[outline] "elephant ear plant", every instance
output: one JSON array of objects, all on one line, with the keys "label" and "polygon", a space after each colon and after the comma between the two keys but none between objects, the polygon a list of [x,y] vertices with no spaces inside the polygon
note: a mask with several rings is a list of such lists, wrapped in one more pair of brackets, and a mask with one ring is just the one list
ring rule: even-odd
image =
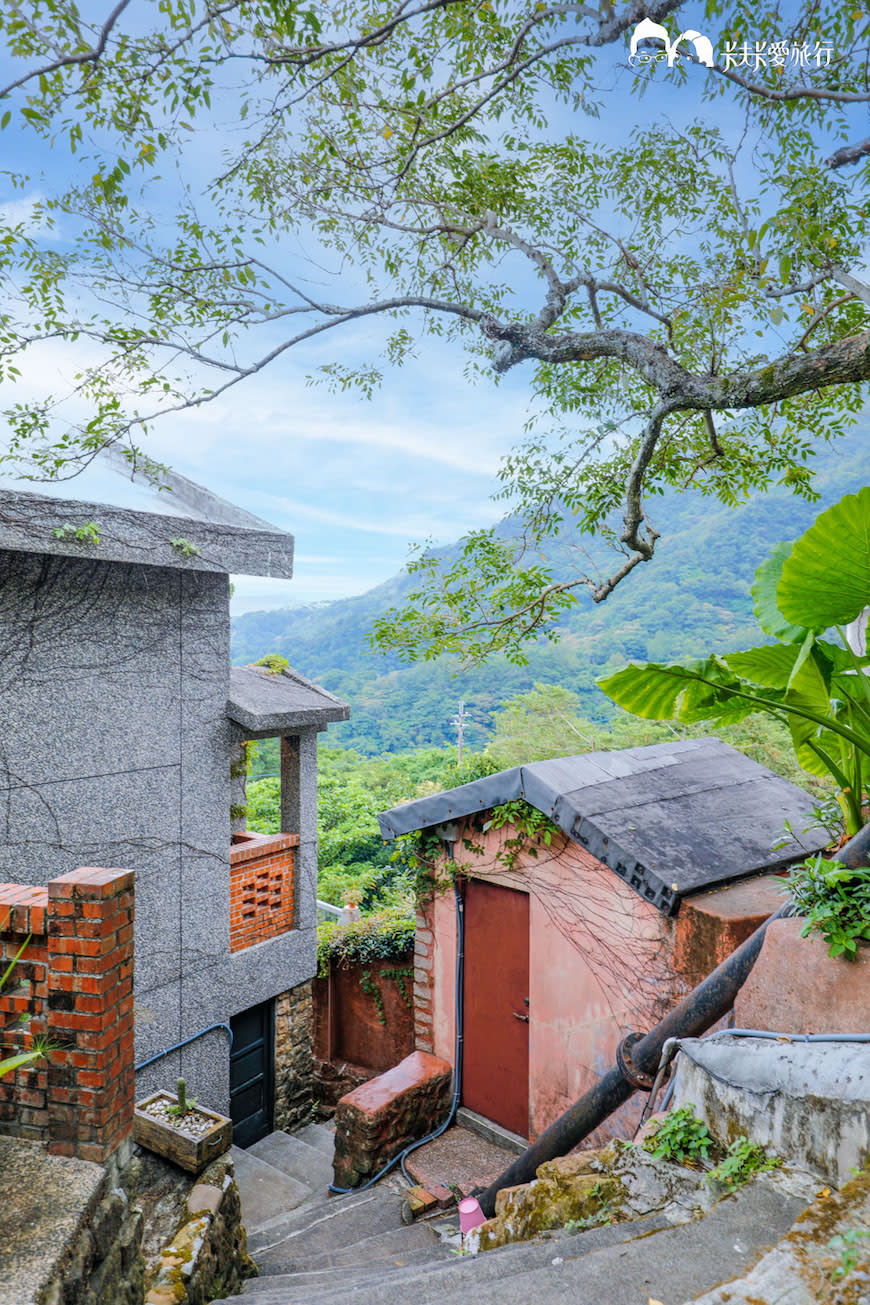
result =
[{"label": "elephant ear plant", "polygon": [[865,671],[870,659],[854,652],[844,629],[870,605],[870,487],[865,487],[824,511],[801,537],[792,543],[780,543],[757,570],[752,590],[755,614],[762,631],[776,641],[747,650],[674,664],[632,664],[597,683],[619,706],[644,719],[732,724],[758,711],[787,721],[800,765],[816,776],[832,776],[849,836],[863,827],[862,800],[865,778],[870,772],[870,681]]}]

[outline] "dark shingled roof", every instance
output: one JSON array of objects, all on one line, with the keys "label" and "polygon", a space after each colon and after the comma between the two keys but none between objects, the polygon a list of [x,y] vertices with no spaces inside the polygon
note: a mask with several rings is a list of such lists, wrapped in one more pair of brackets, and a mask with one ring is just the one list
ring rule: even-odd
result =
[{"label": "dark shingled roof", "polygon": [[248,666],[230,668],[230,694],[226,714],[250,735],[266,737],[288,734],[303,726],[314,726],[322,730],[329,723],[348,719],[351,711],[347,704],[290,668],[276,674],[264,668]]},{"label": "dark shingled roof", "polygon": [[[244,526],[109,506],[105,504],[57,498],[20,491],[0,490],[0,549],[71,556],[92,560],[135,563],[198,570],[291,579],[293,571],[293,535],[268,525]],[[98,540],[76,540],[74,530],[93,522],[98,534]]]},{"label": "dark shingled roof", "polygon": [[804,828],[812,802],[808,794],[717,739],[708,738],[552,759],[521,766],[393,808],[377,817],[383,837],[388,839],[523,798],[551,818],[562,830],[627,881],[639,894],[667,913],[675,913],[684,895],[763,870],[779,868],[825,845],[827,836],[817,829],[801,835],[802,845],[791,839],[775,851],[771,847],[785,838],[784,820],[800,833]]}]

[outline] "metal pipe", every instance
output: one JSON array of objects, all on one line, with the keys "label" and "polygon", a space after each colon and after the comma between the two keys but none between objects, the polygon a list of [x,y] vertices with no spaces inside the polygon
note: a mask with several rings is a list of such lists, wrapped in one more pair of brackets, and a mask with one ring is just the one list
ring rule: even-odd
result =
[{"label": "metal pipe", "polygon": [[167,1056],[197,1040],[212,1031],[223,1029],[229,1034],[229,1045],[228,1050],[232,1051],[233,1035],[230,1025],[226,1023],[214,1023],[179,1042],[163,1050],[134,1066],[134,1072],[138,1072]]}]

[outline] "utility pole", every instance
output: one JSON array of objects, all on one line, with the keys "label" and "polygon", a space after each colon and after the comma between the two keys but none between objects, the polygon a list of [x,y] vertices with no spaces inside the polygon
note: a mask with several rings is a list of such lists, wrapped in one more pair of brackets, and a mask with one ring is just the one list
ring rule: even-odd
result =
[{"label": "utility pole", "polygon": [[460,701],[458,713],[453,719],[452,724],[457,728],[458,765],[462,766],[463,754],[464,730],[465,716],[464,701]]}]

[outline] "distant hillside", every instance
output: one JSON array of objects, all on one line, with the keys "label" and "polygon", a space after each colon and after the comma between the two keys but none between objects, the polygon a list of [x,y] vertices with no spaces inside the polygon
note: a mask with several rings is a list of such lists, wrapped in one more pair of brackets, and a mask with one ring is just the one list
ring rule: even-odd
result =
[{"label": "distant hillside", "polygon": [[[807,505],[782,489],[753,497],[738,509],[723,508],[716,501],[676,495],[654,501],[651,516],[664,532],[653,563],[640,569],[603,604],[595,606],[586,596],[564,620],[560,643],[533,646],[528,667],[514,667],[499,659],[482,669],[458,674],[452,660],[403,667],[396,658],[371,653],[366,636],[375,616],[407,594],[412,582],[404,573],[360,596],[334,602],[245,614],[233,624],[233,662],[250,662],[270,651],[284,654],[294,666],[352,704],[352,720],[329,730],[329,740],[371,754],[456,741],[451,721],[462,698],[467,710],[466,742],[480,747],[488,735],[492,712],[501,702],[538,682],[562,684],[580,695],[586,716],[605,720],[611,706],[593,683],[598,676],[633,659],[668,660],[680,656],[727,650],[759,641],[752,613],[749,588],[755,568],[775,542],[797,536],[826,505],[870,482],[870,423],[815,460],[821,503]],[[572,538],[568,532],[546,554],[560,574],[571,569]]]}]

